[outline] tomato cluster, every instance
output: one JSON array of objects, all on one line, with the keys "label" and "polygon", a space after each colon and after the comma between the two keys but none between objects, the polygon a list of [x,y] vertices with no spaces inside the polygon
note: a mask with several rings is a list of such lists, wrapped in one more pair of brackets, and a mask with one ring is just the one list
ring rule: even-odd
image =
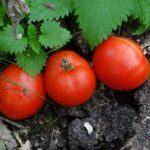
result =
[{"label": "tomato cluster", "polygon": [[92,95],[95,89],[96,85],[96,76],[107,86],[115,90],[129,90],[134,89],[138,87],[143,84],[148,77],[150,72],[150,69],[148,61],[144,55],[141,47],[130,39],[115,36],[111,36],[96,48],[95,52],[94,50],[93,61],[94,67],[92,68],[87,61],[74,51],[66,50],[61,51],[54,54],[49,57],[45,70],[44,75],[41,73],[33,78],[29,76],[21,69],[16,65],[13,64],[4,70],[0,76],[0,83],[1,87],[0,92],[0,112],[12,119],[16,120],[23,119],[29,117],[39,110],[43,106],[45,101],[44,98],[47,93],[50,98],[57,103],[61,105],[69,107],[78,106],[85,103]]}]

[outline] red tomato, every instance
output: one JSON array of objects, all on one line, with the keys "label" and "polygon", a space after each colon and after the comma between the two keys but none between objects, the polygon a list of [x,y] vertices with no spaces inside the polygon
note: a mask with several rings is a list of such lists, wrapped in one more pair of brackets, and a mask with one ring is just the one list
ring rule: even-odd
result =
[{"label": "red tomato", "polygon": [[129,90],[134,89],[140,86],[148,78],[150,71],[150,67],[148,62],[145,56],[144,56],[142,48],[137,44],[133,41],[127,38],[120,37],[114,36],[112,36],[106,40],[100,45],[97,48],[94,53],[93,59],[94,65],[94,69],[97,76],[101,81],[109,87],[116,90]]},{"label": "red tomato", "polygon": [[64,51],[58,52],[52,55],[49,59],[46,67],[45,74],[45,83],[47,92],[50,97],[56,102],[61,105],[71,107],[80,105],[86,102],[94,92],[96,84],[96,78],[94,73],[92,69],[86,60],[73,51],[65,50]]},{"label": "red tomato", "polygon": [[[45,96],[44,84],[43,83],[43,78],[42,74],[39,74],[37,77],[33,78],[30,77],[25,73],[16,65],[11,65],[7,68],[6,68],[0,76],[0,87],[1,85],[0,94],[0,111],[6,116],[14,120],[18,120],[23,119],[29,117],[35,113],[44,103],[44,100],[45,99],[41,98]],[[33,91],[35,92],[30,92]]]}]

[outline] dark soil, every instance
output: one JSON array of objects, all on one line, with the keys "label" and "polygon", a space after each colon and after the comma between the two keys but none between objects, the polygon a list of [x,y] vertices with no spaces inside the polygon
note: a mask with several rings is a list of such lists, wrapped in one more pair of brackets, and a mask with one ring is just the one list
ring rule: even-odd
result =
[{"label": "dark soil", "polygon": [[[99,84],[97,87],[97,89],[91,99],[84,105],[79,107],[73,108],[64,108],[60,106],[53,103],[47,103],[43,109],[37,114],[33,117],[24,121],[18,122],[18,123],[23,125],[27,128],[28,126],[28,133],[24,134],[21,130],[17,130],[21,139],[25,142],[27,140],[31,141],[32,149],[36,150],[39,148],[45,150],[81,150],[89,150],[150,150],[150,117],[150,78],[141,88],[134,91],[130,92],[119,93],[108,89]],[[90,135],[84,125],[86,121],[93,129],[93,131]],[[7,124],[7,125],[11,131],[15,132],[17,128],[11,125]],[[130,104],[129,100],[132,101]]]}]

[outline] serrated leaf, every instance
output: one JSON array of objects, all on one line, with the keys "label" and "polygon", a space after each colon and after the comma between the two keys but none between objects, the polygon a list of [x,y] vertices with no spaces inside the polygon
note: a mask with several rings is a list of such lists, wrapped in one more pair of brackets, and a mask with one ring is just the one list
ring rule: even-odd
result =
[{"label": "serrated leaf", "polygon": [[35,0],[37,1],[32,1],[30,8],[30,12],[29,19],[30,22],[33,21],[47,20],[58,19],[61,17],[62,18],[66,15],[68,15],[72,10],[72,0]]},{"label": "serrated leaf", "polygon": [[22,54],[24,53],[20,54],[16,54],[16,61],[19,66],[28,74],[33,77],[37,75],[39,72],[40,74],[40,72],[45,64],[48,56],[47,55],[44,51],[41,50],[38,54],[36,52],[32,51],[31,50],[30,55]]},{"label": "serrated leaf", "polygon": [[59,23],[52,21],[54,22],[44,22],[41,27],[41,34],[39,38],[39,39],[41,43],[45,48],[49,47],[50,48],[55,48],[64,46],[71,38],[71,35],[69,31],[63,28],[59,25]]},{"label": "serrated leaf", "polygon": [[133,13],[133,17],[137,19],[139,19],[139,20],[141,24],[137,30],[136,29],[135,34],[139,35],[143,33],[150,25],[150,0],[134,0],[135,3]]},{"label": "serrated leaf", "polygon": [[133,0],[91,0],[74,0],[75,13],[78,17],[77,20],[79,24],[79,26],[82,30],[84,36],[89,43],[92,49],[93,48],[98,45],[97,44],[102,42],[102,40],[107,38],[112,32],[112,30],[115,30],[123,21],[127,21],[128,17],[128,16],[133,8]]},{"label": "serrated leaf", "polygon": [[24,36],[23,38],[24,31],[22,27],[21,26],[17,26],[17,33],[18,33],[20,37],[19,39],[15,39],[15,37],[13,33],[13,29],[12,26],[8,25],[2,29],[4,30],[2,31],[0,31],[0,50],[3,51],[11,53],[15,53],[22,52],[25,50],[27,44],[27,40]]},{"label": "serrated leaf", "polygon": [[6,7],[5,9],[4,5],[1,5],[0,8],[0,27],[4,25],[3,18],[5,16],[6,12]]},{"label": "serrated leaf", "polygon": [[37,38],[37,33],[36,29],[34,25],[30,24],[28,27],[28,32],[27,30],[29,44],[32,49],[36,52],[39,53],[39,52],[41,49],[41,48],[38,37]]}]

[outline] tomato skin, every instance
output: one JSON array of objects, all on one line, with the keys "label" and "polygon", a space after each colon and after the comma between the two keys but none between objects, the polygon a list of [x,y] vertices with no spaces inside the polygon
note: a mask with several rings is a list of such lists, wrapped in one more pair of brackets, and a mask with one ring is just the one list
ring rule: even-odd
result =
[{"label": "tomato skin", "polygon": [[144,55],[142,48],[137,44],[133,41],[128,38],[119,37],[115,36],[111,36],[100,45],[97,47],[94,53],[93,60],[94,66],[94,70],[98,78],[107,86],[115,90],[123,90],[123,91],[135,89],[136,88],[143,84],[148,77],[150,73],[150,67],[148,61]]},{"label": "tomato skin", "polygon": [[[0,92],[0,111],[6,116],[11,119],[16,120],[24,119],[31,116],[32,115],[37,112],[40,107],[42,107],[45,101],[44,100],[41,96],[44,97],[45,95],[43,76],[42,74],[37,75],[37,77],[33,78],[29,76],[25,73],[16,65],[13,64],[6,68],[0,76],[0,83],[1,87]],[[36,94],[30,91],[30,90],[34,91],[39,94]],[[13,83],[15,83],[20,84],[22,87],[19,86]]]},{"label": "tomato skin", "polygon": [[[57,52],[51,56],[50,57],[46,66],[45,73],[45,80],[46,90],[48,94],[52,99],[52,100],[61,105],[68,107],[78,106],[85,103],[92,95],[95,89],[96,85],[96,78],[93,70],[85,59],[80,56],[76,53],[70,50],[62,50],[64,51]],[[65,71],[61,64],[63,59],[68,59],[73,67],[74,68],[68,71]]]}]

